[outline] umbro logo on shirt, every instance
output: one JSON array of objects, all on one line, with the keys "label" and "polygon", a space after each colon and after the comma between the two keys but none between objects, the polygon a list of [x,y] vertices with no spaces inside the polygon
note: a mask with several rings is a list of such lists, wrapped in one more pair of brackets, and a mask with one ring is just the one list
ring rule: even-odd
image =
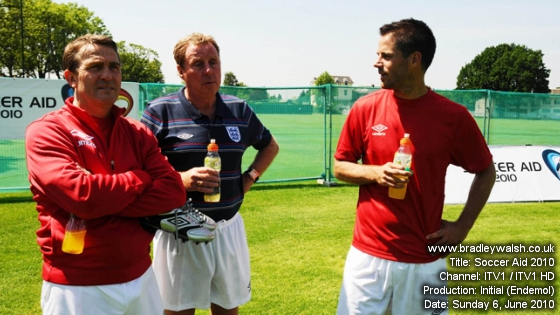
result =
[{"label": "umbro logo on shirt", "polygon": [[189,139],[193,137],[193,135],[188,133],[182,133],[177,136],[177,137],[181,139],[185,140]]},{"label": "umbro logo on shirt", "polygon": [[386,135],[383,131],[387,130],[389,128],[381,124],[374,125],[376,126],[371,127],[375,132],[372,133],[372,135],[377,136],[384,136]]}]

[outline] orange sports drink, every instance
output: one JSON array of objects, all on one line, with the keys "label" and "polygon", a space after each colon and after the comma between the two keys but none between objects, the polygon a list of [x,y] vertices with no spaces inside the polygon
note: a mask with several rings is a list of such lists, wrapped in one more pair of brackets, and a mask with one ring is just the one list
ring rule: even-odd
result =
[{"label": "orange sports drink", "polygon": [[[208,152],[205,158],[204,162],[204,166],[207,167],[212,168],[218,171],[221,171],[221,159],[218,153],[219,148],[217,144],[215,143],[215,139],[211,139],[211,143],[207,146]],[[204,193],[204,202],[219,202],[221,194],[221,187],[215,187],[213,193]]]},{"label": "orange sports drink", "polygon": [[86,221],[77,217],[71,213],[70,218],[65,228],[65,235],[62,244],[62,251],[71,254],[80,254],[83,252],[85,240],[86,231]]},{"label": "orange sports drink", "polygon": [[[395,154],[393,163],[398,164],[404,166],[406,171],[411,171],[412,153],[412,143],[410,139],[410,135],[406,132],[404,136],[400,141],[400,146],[398,150]],[[406,194],[407,184],[404,184],[404,187],[402,188],[389,187],[389,197],[396,199],[404,199]],[[395,177],[404,178],[404,176],[398,176]]]},{"label": "orange sports drink", "polygon": [[70,231],[66,231],[63,241],[62,247],[62,251],[71,254],[79,254],[83,253],[86,230],[74,232]]}]

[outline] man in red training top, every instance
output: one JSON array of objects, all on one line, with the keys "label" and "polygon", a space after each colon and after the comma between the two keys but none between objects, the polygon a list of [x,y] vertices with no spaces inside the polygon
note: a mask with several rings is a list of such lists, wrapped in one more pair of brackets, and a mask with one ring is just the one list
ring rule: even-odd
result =
[{"label": "man in red training top", "polygon": [[[432,32],[425,23],[410,18],[382,26],[375,65],[381,77],[382,89],[359,99],[350,111],[343,128],[335,155],[334,173],[338,179],[360,185],[353,241],[346,261],[337,314],[447,314],[448,307],[425,308],[425,300],[432,300],[437,305],[447,301],[447,296],[423,295],[423,285],[442,288],[446,283],[439,278],[439,273],[447,268],[441,254],[434,255],[427,250],[428,245],[457,245],[465,239],[486,202],[495,181],[495,171],[491,154],[475,121],[466,108],[435,93],[424,84],[424,76],[435,54],[436,42]],[[442,220],[446,169],[451,163],[475,174],[467,202],[459,218],[453,222]],[[405,171],[403,166],[392,163],[399,141],[408,132],[412,143],[412,172]],[[406,197],[402,200],[388,198],[388,187],[402,188],[408,182]]]},{"label": "man in red training top", "polygon": [[[183,206],[186,200],[186,193],[180,177],[160,152],[156,138],[142,123],[121,116],[123,110],[115,105],[121,86],[121,65],[115,42],[106,36],[96,35],[85,35],[68,44],[63,55],[64,77],[75,92],[74,96],[67,99],[64,107],[48,114],[30,124],[26,133],[26,147],[29,178],[41,225],[37,235],[43,258],[43,282],[41,304],[44,314],[163,314],[163,306],[151,265],[150,244],[154,235],[141,227],[139,217],[155,215]],[[85,245],[82,254],[69,254],[62,251],[65,226],[72,214],[86,221]]]}]

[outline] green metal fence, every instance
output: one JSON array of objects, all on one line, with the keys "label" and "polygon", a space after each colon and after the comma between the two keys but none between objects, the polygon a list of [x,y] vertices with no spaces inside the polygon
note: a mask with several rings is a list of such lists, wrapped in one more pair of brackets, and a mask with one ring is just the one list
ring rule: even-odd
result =
[{"label": "green metal fence", "polygon": [[[280,152],[272,165],[261,178],[259,182],[282,182],[315,179],[320,179],[326,184],[330,184],[333,180],[331,168],[333,152],[347,113],[358,98],[374,91],[377,88],[327,85],[318,87],[313,86],[297,87],[264,87],[260,88],[250,87],[235,87],[223,86],[219,92],[236,96],[247,101],[259,118],[273,134],[280,146]],[[140,84],[140,103],[145,106],[147,101],[180,89],[181,85],[147,84]],[[244,168],[248,167],[256,152],[252,148],[246,151],[244,158]]]},{"label": "green metal fence", "polygon": [[489,145],[534,145],[555,146],[560,145],[560,95],[556,94],[500,92],[486,90],[469,90],[465,91],[457,90],[443,91],[437,90],[436,92],[456,102],[466,106],[477,121]]},{"label": "green metal fence", "polygon": [[[280,145],[280,153],[260,182],[278,182],[320,179],[327,185],[335,181],[332,174],[333,155],[347,113],[358,98],[376,90],[378,88],[329,85],[317,87],[313,86],[299,87],[221,87],[221,93],[233,95],[246,100],[266,126],[270,129]],[[533,145],[560,146],[560,95],[529,93],[500,92],[485,90],[435,90],[439,93],[467,107],[477,122],[489,145]],[[25,161],[24,139],[16,139],[4,140],[0,139],[0,192],[26,190],[29,186]],[[155,84],[140,84],[139,95],[141,111],[150,100],[179,90],[183,85]],[[245,153],[244,162],[246,168],[256,153],[252,148]]]}]

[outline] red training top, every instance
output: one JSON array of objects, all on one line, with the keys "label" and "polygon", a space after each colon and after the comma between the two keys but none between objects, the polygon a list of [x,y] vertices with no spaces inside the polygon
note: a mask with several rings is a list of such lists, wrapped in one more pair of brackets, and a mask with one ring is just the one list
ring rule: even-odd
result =
[{"label": "red training top", "polygon": [[388,197],[388,188],[375,183],[360,186],[353,246],[368,254],[390,260],[413,263],[422,263],[434,261],[440,257],[432,257],[427,251],[427,245],[435,243],[436,240],[426,241],[426,236],[440,229],[444,200],[445,175],[449,164],[457,165],[472,173],[483,172],[492,162],[492,156],[474,119],[466,108],[443,97],[430,90],[426,95],[414,100],[404,100],[396,98],[393,91],[384,89],[360,98],[351,109],[344,125],[334,158],[341,161],[358,162],[369,165],[382,165],[388,162],[392,162],[400,140],[405,133],[409,133],[413,148],[412,170],[414,175],[410,177],[405,200],[397,200]]},{"label": "red training top", "polygon": [[[142,123],[129,118],[121,117],[122,110],[114,105],[112,111],[114,125],[108,146],[102,131],[86,112],[72,104],[74,98],[68,98],[63,108],[47,114],[29,125],[26,132],[26,149],[30,183],[41,225],[37,233],[37,240],[43,255],[43,279],[52,283],[75,285],[102,285],[128,282],[141,276],[151,266],[150,247],[153,235],[142,228],[138,218],[165,212],[183,205],[186,199],[186,193],[179,175],[160,152],[155,137]],[[83,253],[75,255],[62,252],[61,248],[66,225],[71,212],[88,221]]]}]

